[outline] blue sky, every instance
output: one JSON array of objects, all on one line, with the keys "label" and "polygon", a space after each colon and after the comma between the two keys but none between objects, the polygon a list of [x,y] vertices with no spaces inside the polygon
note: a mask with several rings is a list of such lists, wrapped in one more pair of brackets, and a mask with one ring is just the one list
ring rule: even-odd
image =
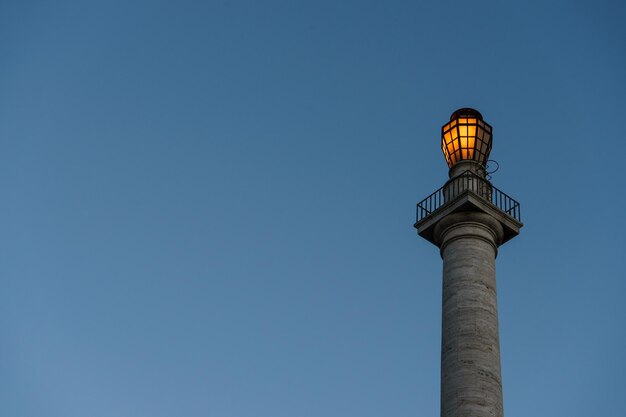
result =
[{"label": "blue sky", "polygon": [[415,204],[443,184],[448,171],[439,147],[440,128],[457,107],[476,107],[494,128],[493,158],[501,165],[492,182],[522,203],[523,234],[501,248],[497,263],[505,410],[506,416],[609,417],[622,415],[626,407],[625,273],[624,123],[626,86],[625,5],[617,1],[439,2],[253,1],[61,1],[0,1],[0,335],[0,415],[15,417],[97,417],[180,416],[253,417],[436,416],[439,412],[441,261],[436,248],[415,235]]}]

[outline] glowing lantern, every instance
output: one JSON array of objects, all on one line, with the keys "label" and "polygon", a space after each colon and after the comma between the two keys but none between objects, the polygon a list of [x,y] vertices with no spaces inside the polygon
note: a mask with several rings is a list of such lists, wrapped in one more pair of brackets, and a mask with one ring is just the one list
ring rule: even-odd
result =
[{"label": "glowing lantern", "polygon": [[487,162],[491,149],[492,143],[492,128],[488,123],[484,122],[481,114],[476,110],[469,108],[463,108],[454,112],[450,118],[450,122],[442,127],[442,150],[448,165],[450,167],[463,160],[473,160],[485,166]]}]

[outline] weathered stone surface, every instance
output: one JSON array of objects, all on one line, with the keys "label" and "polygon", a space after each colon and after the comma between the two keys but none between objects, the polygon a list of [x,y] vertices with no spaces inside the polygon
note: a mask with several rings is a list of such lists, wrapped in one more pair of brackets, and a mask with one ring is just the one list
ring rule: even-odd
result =
[{"label": "weathered stone surface", "polygon": [[498,246],[502,239],[503,231],[498,221],[483,213],[467,212],[452,214],[441,220],[436,228],[435,237],[440,246],[443,260],[442,346],[441,383],[441,417],[502,417],[503,412],[496,290],[495,261]]}]

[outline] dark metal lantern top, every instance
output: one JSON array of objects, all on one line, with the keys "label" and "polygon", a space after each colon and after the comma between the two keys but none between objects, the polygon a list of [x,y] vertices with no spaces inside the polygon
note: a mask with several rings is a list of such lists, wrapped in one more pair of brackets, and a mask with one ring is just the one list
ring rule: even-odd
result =
[{"label": "dark metal lantern top", "polygon": [[461,108],[452,113],[450,117],[450,121],[457,119],[460,117],[465,117],[476,118],[480,120],[483,120],[482,114],[478,111],[474,109],[470,108]]},{"label": "dark metal lantern top", "polygon": [[469,108],[462,108],[451,114],[450,122],[442,127],[442,141],[441,146],[447,163],[450,168],[458,162],[464,160],[473,160],[485,166],[491,151],[492,141],[492,128],[488,123],[484,122],[481,113],[476,110]]}]

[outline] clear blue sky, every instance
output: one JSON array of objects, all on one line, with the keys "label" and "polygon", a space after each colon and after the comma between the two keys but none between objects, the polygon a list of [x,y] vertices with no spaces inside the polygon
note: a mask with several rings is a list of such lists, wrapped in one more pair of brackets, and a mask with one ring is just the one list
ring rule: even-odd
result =
[{"label": "clear blue sky", "polygon": [[494,158],[501,164],[493,183],[522,203],[523,234],[502,248],[497,261],[505,409],[506,417],[621,417],[626,409],[625,207],[626,6],[620,1],[435,2],[367,1],[58,1],[1,1],[0,16],[0,415],[10,417],[379,417],[439,416],[441,261],[436,248],[418,237],[412,227],[416,203],[443,184],[448,172],[439,148],[440,128],[457,107],[475,106],[494,127]]}]

